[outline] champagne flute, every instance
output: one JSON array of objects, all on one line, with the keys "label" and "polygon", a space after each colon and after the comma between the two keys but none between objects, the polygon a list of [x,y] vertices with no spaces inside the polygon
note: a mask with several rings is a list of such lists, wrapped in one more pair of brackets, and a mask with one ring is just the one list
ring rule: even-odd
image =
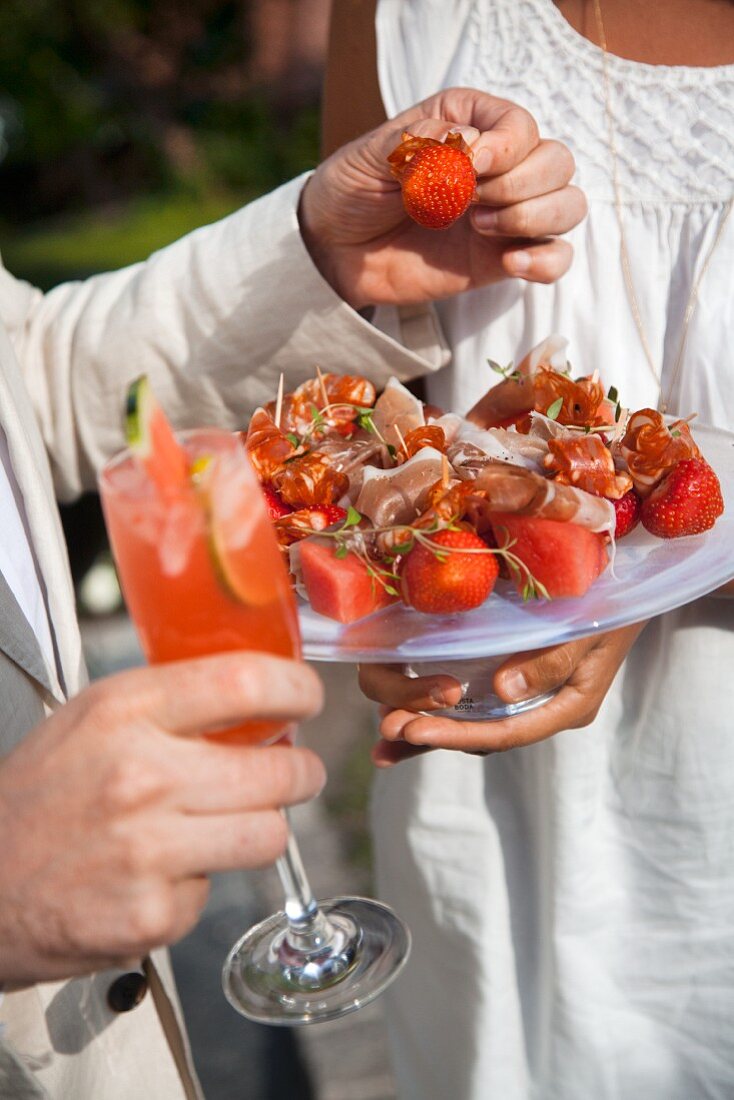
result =
[{"label": "champagne flute", "polygon": [[[144,464],[128,450],[111,461],[100,474],[100,491],[110,539],[126,602],[148,660],[154,664],[232,650],[260,650],[291,658],[300,657],[300,634],[295,603],[287,574],[258,483],[241,442],[233,434],[215,429],[200,429],[177,436],[193,477],[170,484],[151,478]],[[410,934],[404,923],[386,906],[374,900],[348,896],[315,902],[294,837],[290,829],[286,852],[276,865],[285,893],[284,909],[247,931],[230,952],[223,970],[224,993],[234,1008],[249,1018],[272,1024],[297,1025],[337,1018],[373,1000],[398,975],[410,952]],[[207,735],[250,745],[280,739],[287,731],[276,722],[261,719]]]}]

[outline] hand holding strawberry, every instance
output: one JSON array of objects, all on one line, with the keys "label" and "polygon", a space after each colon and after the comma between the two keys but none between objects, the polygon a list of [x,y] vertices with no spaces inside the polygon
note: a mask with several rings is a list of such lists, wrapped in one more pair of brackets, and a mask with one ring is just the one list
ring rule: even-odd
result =
[{"label": "hand holding strawberry", "polygon": [[[573,157],[561,143],[541,140],[534,120],[525,110],[507,101],[475,90],[454,88],[435,95],[336,152],[319,167],[304,189],[299,215],[302,235],[315,263],[332,287],[355,308],[384,303],[400,304],[442,298],[504,279],[509,275],[550,283],[565,272],[571,262],[571,246],[558,238],[585,217],[586,203],[581,191],[568,185],[574,170]],[[413,136],[443,143],[448,132],[459,132],[471,150],[477,175],[476,202],[468,214],[440,234],[429,233],[405,214],[400,184],[391,176],[388,158],[406,130]]]}]

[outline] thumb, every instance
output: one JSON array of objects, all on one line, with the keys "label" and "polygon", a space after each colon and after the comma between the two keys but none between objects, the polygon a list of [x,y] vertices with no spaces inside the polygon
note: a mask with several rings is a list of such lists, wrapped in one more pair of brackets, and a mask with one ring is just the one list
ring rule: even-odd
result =
[{"label": "thumb", "polygon": [[567,682],[580,662],[599,642],[595,635],[576,641],[539,650],[514,655],[499,667],[494,677],[494,689],[505,702],[518,702],[557,689]]}]

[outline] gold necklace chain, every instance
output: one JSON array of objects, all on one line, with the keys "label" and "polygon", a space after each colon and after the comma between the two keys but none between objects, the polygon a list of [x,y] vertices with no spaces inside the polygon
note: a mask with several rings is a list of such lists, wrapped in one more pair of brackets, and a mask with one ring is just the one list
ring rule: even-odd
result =
[{"label": "gold necklace chain", "polygon": [[602,51],[605,109],[612,163],[612,174],[615,210],[620,236],[620,258],[626,290],[631,310],[649,368],[660,389],[659,410],[665,413],[679,375],[685,351],[690,323],[697,305],[700,286],[723,234],[734,204],[734,195],[729,201],[712,243],[692,287],[683,317],[681,338],[666,397],[663,397],[662,371],[658,370],[647,338],[633,281],[629,252],[624,231],[618,156],[614,119],[611,107],[611,82],[609,73],[608,50],[600,0],[593,0],[598,34]]}]

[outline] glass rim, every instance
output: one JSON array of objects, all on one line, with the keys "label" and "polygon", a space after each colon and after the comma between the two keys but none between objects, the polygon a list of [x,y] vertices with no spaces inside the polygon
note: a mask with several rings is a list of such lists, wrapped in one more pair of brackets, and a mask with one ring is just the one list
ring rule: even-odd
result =
[{"label": "glass rim", "polygon": [[[115,484],[114,475],[125,463],[134,457],[128,444],[109,458],[98,471],[96,478],[98,489],[108,495],[112,493],[119,495],[126,495],[125,490]],[[228,429],[213,425],[178,430],[174,430],[174,435],[177,440],[186,443],[203,435],[219,437],[221,441],[236,442],[238,429]],[[243,446],[242,451],[246,454]]]}]

